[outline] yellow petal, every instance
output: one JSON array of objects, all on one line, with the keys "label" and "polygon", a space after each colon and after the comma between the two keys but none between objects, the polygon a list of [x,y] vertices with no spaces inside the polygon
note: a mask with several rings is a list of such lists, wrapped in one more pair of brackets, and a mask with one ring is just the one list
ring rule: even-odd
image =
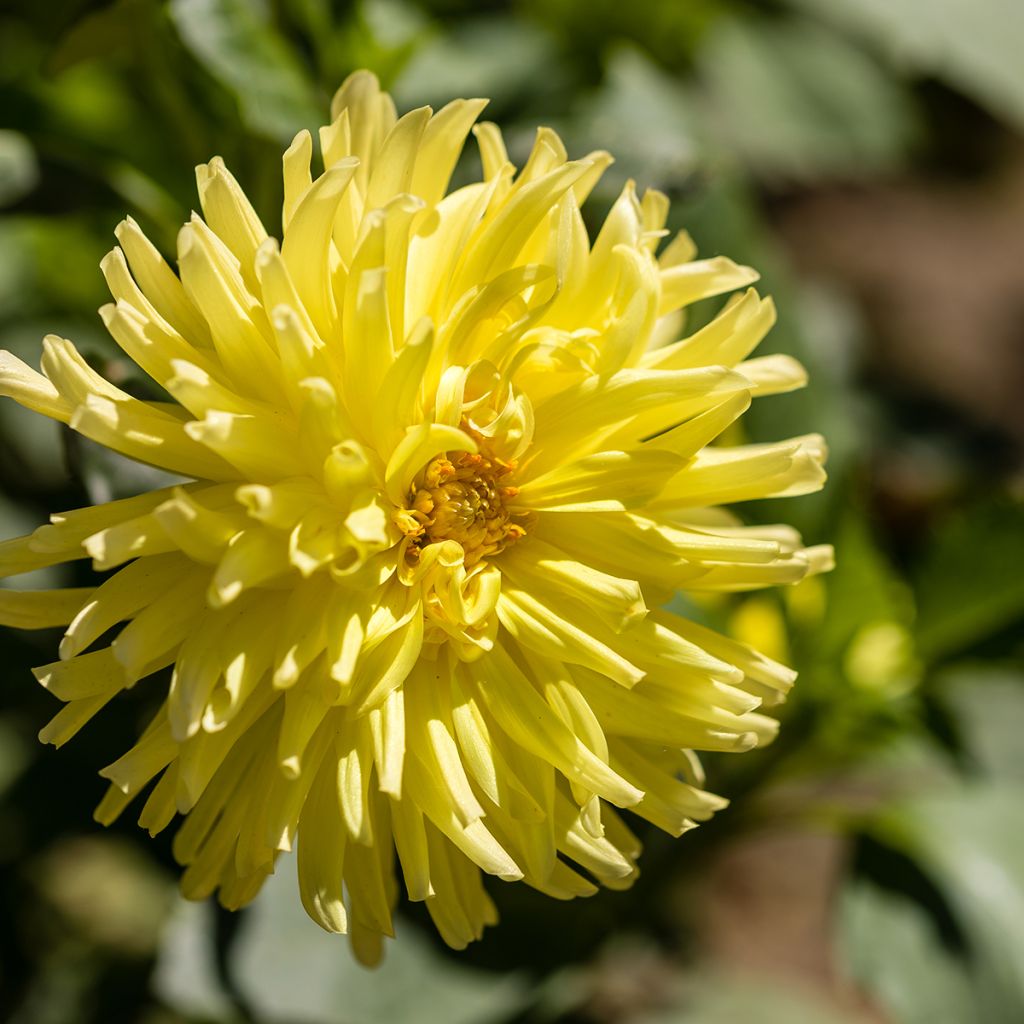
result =
[{"label": "yellow petal", "polygon": [[74,409],[73,403],[63,396],[46,377],[33,370],[10,352],[3,349],[0,353],[0,396],[11,398],[24,407],[64,423],[69,422]]},{"label": "yellow petal", "polygon": [[188,296],[207,321],[217,354],[226,372],[240,389],[274,401],[279,393],[278,378],[272,346],[262,328],[255,302],[245,285],[233,256],[201,221],[194,219],[178,233],[178,257],[182,283]]},{"label": "yellow petal", "polygon": [[209,574],[207,570],[197,568],[183,572],[174,584],[146,605],[121,632],[112,644],[115,656],[130,678],[140,678],[147,664],[155,658],[178,647],[185,639],[205,609],[200,599],[208,583]]},{"label": "yellow petal", "polygon": [[406,189],[432,205],[438,203],[443,197],[467,136],[471,127],[487,103],[484,99],[453,100],[434,115],[425,128],[419,145],[412,179]]},{"label": "yellow petal", "polygon": [[0,625],[21,629],[40,629],[64,625],[72,621],[84,604],[90,599],[94,592],[93,588],[73,588],[60,590],[36,591],[21,591],[0,589]]},{"label": "yellow petal", "polygon": [[753,383],[752,394],[759,396],[789,392],[806,386],[808,378],[807,372],[800,363],[786,355],[778,354],[747,360],[736,365],[736,369]]},{"label": "yellow petal", "polygon": [[353,160],[345,160],[328,169],[305,193],[297,205],[284,236],[281,255],[305,309],[322,337],[332,337],[337,331],[337,311],[331,286],[329,252],[334,216],[342,196],[355,174],[357,163]]},{"label": "yellow petal", "polygon": [[337,933],[346,933],[348,924],[343,895],[343,871],[347,836],[341,818],[333,767],[326,761],[318,773],[309,796],[309,808],[304,817],[298,852],[298,872],[300,895],[307,913],[325,930]]},{"label": "yellow petal", "polygon": [[308,130],[302,129],[295,137],[283,156],[283,176],[284,198],[282,214],[282,227],[286,232],[296,209],[312,183],[310,168],[313,147],[312,138]]},{"label": "yellow petal", "polygon": [[370,173],[366,195],[367,206],[371,209],[382,207],[398,194],[410,192],[423,134],[432,113],[430,107],[421,107],[402,116],[389,131],[382,143]]},{"label": "yellow petal", "polygon": [[564,617],[549,606],[542,603],[529,593],[505,586],[498,601],[497,612],[501,623],[518,642],[541,655],[570,663],[589,665],[628,688],[643,678],[644,672],[616,651],[593,637],[588,628],[590,623],[585,612],[577,607],[570,610],[572,620]]},{"label": "yellow petal", "polygon": [[236,180],[218,156],[205,165],[199,165],[196,169],[198,188],[204,216],[207,222],[238,259],[242,273],[251,287],[255,281],[254,262],[256,251],[267,236],[264,226]]},{"label": "yellow petal", "polygon": [[112,649],[108,647],[94,652],[33,669],[33,673],[41,685],[63,701],[69,701],[96,696],[104,692],[126,685],[128,681],[121,667],[114,658]]},{"label": "yellow petal", "polygon": [[176,488],[172,497],[154,510],[153,516],[178,548],[190,558],[196,561],[212,564],[219,562],[224,550],[246,525],[244,514],[239,511],[228,513],[212,510],[181,488]]},{"label": "yellow petal", "polygon": [[749,389],[750,383],[740,375],[722,367],[703,367],[698,369],[671,371],[622,370],[607,378],[592,377],[543,403],[536,411],[536,435],[545,445],[545,452],[533,461],[533,472],[550,466],[554,460],[588,448],[593,450],[606,439],[618,436],[638,441],[645,436],[658,433],[716,404],[732,394]]},{"label": "yellow petal", "polygon": [[710,365],[733,366],[748,355],[761,341],[775,322],[775,309],[771,299],[761,299],[753,289],[749,289],[741,298],[726,307],[717,317],[696,333],[675,343],[648,353],[640,363],[647,369],[677,370]]},{"label": "yellow petal", "polygon": [[182,337],[194,345],[203,347],[210,345],[210,334],[206,322],[188,297],[178,277],[132,218],[128,217],[117,226],[115,234],[125,253],[132,273],[142,292],[164,320]]},{"label": "yellow petal", "polygon": [[752,268],[738,265],[727,258],[719,256],[711,259],[684,263],[663,269],[661,273],[661,303],[658,314],[664,314],[699,300],[717,295],[753,283],[761,276]]},{"label": "yellow petal", "polygon": [[581,601],[617,633],[631,626],[648,614],[639,583],[634,580],[610,575],[581,562],[567,557],[557,549],[532,538],[528,543],[517,546],[502,558],[502,571],[518,587],[554,604],[563,596]]},{"label": "yellow petal", "polygon": [[382,142],[397,121],[394,104],[389,95],[381,92],[376,76],[366,70],[358,70],[349,76],[334,95],[331,105],[331,120],[336,120],[343,111],[348,111],[351,128],[351,153],[360,159],[358,178],[360,189],[364,194]]},{"label": "yellow petal", "polygon": [[632,451],[607,451],[587,456],[546,473],[523,484],[515,500],[517,505],[534,510],[617,510],[641,506],[653,500],[678,470],[681,461],[673,452],[640,449]]},{"label": "yellow petal", "polygon": [[34,534],[0,542],[0,578],[5,578],[52,566],[71,559],[85,557],[85,551],[38,551],[33,544]]},{"label": "yellow petal", "polygon": [[551,709],[501,645],[495,645],[495,649],[481,660],[479,677],[475,682],[474,691],[480,695],[495,719],[514,742],[553,766],[570,780],[577,782],[618,806],[630,806],[640,800],[642,794],[623,780],[579,739]]},{"label": "yellow petal", "polygon": [[431,879],[431,870],[428,849],[427,833],[422,812],[411,799],[392,799],[392,826],[395,844],[409,899],[413,901],[422,901],[435,894]]},{"label": "yellow petal", "polygon": [[664,490],[651,507],[658,508],[678,508],[729,503],[759,498],[792,496],[810,493],[820,489],[826,478],[822,464],[825,456],[822,439],[817,434],[780,443],[704,449],[666,485]]}]

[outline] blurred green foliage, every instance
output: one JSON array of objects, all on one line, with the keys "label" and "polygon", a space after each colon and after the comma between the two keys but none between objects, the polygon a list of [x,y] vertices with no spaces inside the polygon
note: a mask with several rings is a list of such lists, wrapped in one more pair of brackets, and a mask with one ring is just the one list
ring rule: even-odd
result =
[{"label": "blurred green foliage", "polygon": [[[149,389],[101,330],[95,310],[106,299],[97,265],[121,216],[130,212],[167,253],[194,199],[193,165],[222,154],[269,225],[278,221],[280,151],[297,130],[322,121],[332,91],[352,68],[371,66],[405,107],[483,94],[520,159],[538,122],[556,126],[576,153],[598,145],[619,157],[595,198],[594,222],[628,176],[671,195],[673,227],[687,226],[705,253],[723,252],[760,268],[782,316],[766,347],[796,354],[811,370],[810,390],[760,402],[746,421],[753,440],[821,430],[832,444],[832,483],[821,496],[746,510],[755,519],[791,521],[839,551],[836,572],[787,592],[688,607],[692,613],[791,659],[801,672],[778,743],[763,753],[711,764],[715,787],[735,800],[730,812],[678,843],[651,832],[637,889],[564,906],[510,887],[494,887],[504,920],[476,949],[454,956],[419,927],[415,909],[380,974],[362,973],[339,943],[300,916],[287,865],[252,910],[234,918],[176,900],[168,841],[143,839],[128,822],[101,835],[89,818],[101,790],[95,771],[128,745],[144,708],[129,694],[61,753],[39,749],[33,735],[54,710],[28,669],[51,658],[52,637],[2,633],[6,694],[0,714],[1,1015],[22,1024],[260,1020],[333,1024],[627,1021],[642,1024],[851,1020],[1009,1024],[1024,1019],[1024,636],[1024,515],[1020,501],[1021,433],[988,420],[982,402],[953,405],[912,376],[893,377],[885,357],[886,321],[842,275],[796,275],[781,225],[792,202],[838,189],[867,194],[892,182],[946,181],[967,190],[1006,173],[1024,126],[1024,8],[1012,0],[840,0],[587,2],[579,0],[204,0],[24,1],[0,7],[0,346],[34,362],[44,332],[65,333],[123,387]],[[808,1000],[797,976],[749,977],[704,942],[710,876],[724,854],[763,832],[827,831],[846,852],[827,914],[837,976],[881,1016],[854,1016],[831,984]],[[0,534],[31,530],[49,512],[154,486],[152,477],[5,403],[0,406]],[[771,944],[773,921],[756,923]]]}]

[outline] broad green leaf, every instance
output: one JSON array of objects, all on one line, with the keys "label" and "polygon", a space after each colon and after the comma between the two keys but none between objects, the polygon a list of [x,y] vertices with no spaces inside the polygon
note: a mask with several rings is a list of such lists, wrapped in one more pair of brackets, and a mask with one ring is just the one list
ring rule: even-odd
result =
[{"label": "broad green leaf", "polygon": [[637,1024],[756,1024],[864,1024],[861,1016],[846,1013],[829,1004],[826,998],[795,983],[755,975],[749,976],[733,973],[705,971],[684,980],[685,987],[676,1007],[629,1018]]},{"label": "broad green leaf", "polygon": [[196,903],[178,899],[163,932],[151,982],[154,992],[168,1007],[186,1017],[214,1021],[234,1020],[232,1001],[217,975],[214,907],[210,902]]},{"label": "broad green leaf", "polygon": [[[425,11],[420,7],[406,0],[364,0],[359,9],[363,19],[371,30],[377,43],[383,47],[397,50],[412,45],[428,31],[429,23]],[[422,100],[413,100],[413,105],[422,105]]]},{"label": "broad green leaf", "polygon": [[145,13],[142,4],[145,0],[115,0],[117,1],[87,14],[75,23],[61,38],[53,50],[47,63],[49,73],[56,74],[81,62],[128,51],[138,40],[139,15]]},{"label": "broad green leaf", "polygon": [[21,133],[12,130],[0,129],[0,206],[8,205],[20,199],[34,188],[38,179],[38,168],[35,151],[29,139]]},{"label": "broad green leaf", "polygon": [[698,52],[698,70],[707,94],[709,134],[737,154],[758,175],[788,179],[857,174],[891,168],[902,159],[912,135],[913,123],[905,93],[875,60],[834,33],[797,19],[732,19],[717,24]]},{"label": "broad green leaf", "polygon": [[947,900],[968,939],[979,985],[979,1017],[987,1024],[1015,1024],[1024,1018],[1024,843],[1024,786],[1008,784],[971,784],[947,792],[900,801],[880,814],[871,829],[877,838],[909,855],[933,880]]},{"label": "broad green leaf", "polygon": [[1024,63],[1021,59],[1021,41],[1024,37],[1024,5],[1017,0],[790,0],[791,4],[869,39],[902,70],[940,78],[997,115],[1024,127]]},{"label": "broad green leaf", "polygon": [[284,857],[244,919],[229,956],[230,973],[261,1022],[289,1024],[488,1024],[505,1020],[525,1005],[528,991],[525,979],[515,974],[496,975],[458,964],[436,952],[415,925],[398,920],[398,941],[387,943],[384,961],[378,969],[369,972],[354,960],[345,937],[325,933],[306,917],[299,898],[293,857]]},{"label": "broad green leaf", "polygon": [[276,140],[290,140],[302,127],[314,127],[324,120],[324,110],[300,58],[273,26],[265,3],[254,0],[173,0],[170,6],[171,16],[184,43],[204,67],[236,97],[246,126],[257,135]]},{"label": "broad green leaf", "polygon": [[959,652],[1024,618],[1024,528],[1024,503],[1007,498],[1002,501],[978,504],[957,512],[939,529],[916,575],[915,584],[918,606],[917,637],[922,652],[927,658],[938,659]]},{"label": "broad green leaf", "polygon": [[577,0],[522,0],[516,7],[547,25],[558,34],[571,59],[585,65],[597,64],[603,48],[609,41],[631,40],[664,67],[676,67],[688,62],[711,24],[745,5],[739,0],[645,0],[642,6],[632,6],[617,0],[592,0],[584,4]]},{"label": "broad green leaf", "polygon": [[627,178],[635,178],[641,192],[648,187],[664,188],[681,183],[693,173],[697,157],[694,140],[696,125],[693,97],[680,81],[665,73],[641,49],[620,43],[608,58],[604,81],[594,96],[585,101],[571,131],[585,146],[609,150],[617,161],[601,186],[618,190]]},{"label": "broad green leaf", "polygon": [[848,654],[851,643],[856,643],[865,629],[892,624],[907,627],[912,619],[913,607],[909,592],[888,561],[872,536],[868,522],[861,508],[848,508],[834,529],[831,538],[837,550],[836,568],[824,579],[828,592],[827,615],[814,636],[814,644],[820,658],[838,658]]},{"label": "broad green leaf", "polygon": [[[62,69],[33,86],[33,100],[40,112],[36,134],[41,153],[75,175],[79,185],[74,194],[64,196],[58,209],[77,209],[81,215],[99,199],[90,190],[103,183],[120,197],[94,226],[102,227],[103,245],[113,245],[112,228],[123,211],[144,219],[147,230],[160,229],[155,242],[172,249],[181,218],[194,198],[193,162],[210,155],[210,145],[203,141],[198,112],[182,90],[179,67],[195,67],[183,52],[176,67],[167,62],[154,40],[165,18],[143,0],[124,0],[131,13],[131,32],[125,24],[116,39],[106,40],[103,19],[119,21],[119,10],[96,12],[97,24],[85,38],[76,38],[74,28],[69,42],[74,44],[66,61],[57,50],[54,59]],[[139,67],[145,67],[151,89],[126,87],[140,74]],[[76,52],[91,38],[99,52]],[[126,49],[132,55],[115,57],[114,49]],[[143,26],[144,19],[156,23]]]},{"label": "broad green leaf", "polygon": [[23,730],[19,729],[15,723],[15,715],[6,715],[0,718],[0,795],[5,795],[10,786],[17,780],[30,763],[36,751],[25,738]]},{"label": "broad green leaf", "polygon": [[1024,734],[1024,673],[1020,666],[1012,667],[975,662],[955,666],[943,672],[933,685],[940,699],[949,711],[973,767],[991,780],[1024,783],[1024,756],[1020,739]]},{"label": "broad green leaf", "polygon": [[0,315],[8,324],[15,316],[36,314],[53,318],[57,313],[92,311],[108,298],[98,264],[109,246],[91,232],[84,219],[11,216],[0,221]]},{"label": "broad green leaf", "polygon": [[46,129],[59,131],[67,136],[59,150],[58,156],[82,167],[85,173],[99,177],[111,153],[130,160],[145,156],[153,140],[145,129],[152,129],[152,111],[146,111],[139,101],[140,96],[126,88],[109,58],[73,62],[37,87],[38,96],[46,111],[46,124],[40,126],[45,141]]},{"label": "broad green leaf", "polygon": [[970,978],[963,964],[942,943],[935,927],[922,907],[898,893],[882,890],[867,882],[853,882],[843,891],[840,909],[840,945],[846,973],[898,1024],[934,1024],[938,1021],[949,1021],[958,1024],[983,1024],[973,1003],[975,996]]},{"label": "broad green leaf", "polygon": [[451,31],[426,40],[394,83],[392,91],[399,108],[413,107],[428,103],[437,107],[454,98],[464,96],[483,96],[492,100],[487,116],[494,117],[495,110],[508,109],[526,96],[541,92],[555,84],[558,76],[557,55],[552,37],[534,24],[509,16],[494,15],[486,18],[472,18],[456,21]]},{"label": "broad green leaf", "polygon": [[[342,21],[332,12],[330,0],[288,0],[294,19],[301,23],[317,55],[317,66],[322,78],[333,90],[354,67],[369,67],[377,74],[383,86],[394,94],[400,111],[415,108],[429,102],[440,103],[454,97],[455,93],[438,98],[433,91],[433,82],[428,80],[405,93],[397,93],[392,83],[407,65],[412,55],[422,47],[429,49],[442,40],[436,39],[429,13],[413,0],[363,0],[352,7],[351,14]],[[459,97],[480,86],[470,77],[458,93]],[[416,91],[425,83],[426,91]]]}]

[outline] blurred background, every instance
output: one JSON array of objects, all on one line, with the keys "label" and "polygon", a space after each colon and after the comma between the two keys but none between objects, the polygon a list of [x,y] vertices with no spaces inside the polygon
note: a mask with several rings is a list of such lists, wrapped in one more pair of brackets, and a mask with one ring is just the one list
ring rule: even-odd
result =
[{"label": "blurred background", "polygon": [[[279,154],[297,129],[322,123],[332,91],[354,67],[372,67],[404,108],[464,95],[493,97],[487,116],[500,122],[520,163],[538,123],[556,127],[575,155],[603,146],[618,157],[588,213],[596,224],[627,177],[669,193],[673,228],[687,227],[705,255],[724,253],[759,268],[781,315],[763,350],[794,353],[812,372],[808,391],[761,400],[745,421],[746,438],[763,441],[820,429],[832,445],[830,486],[816,497],[744,507],[751,520],[794,522],[811,542],[834,542],[839,568],[793,589],[682,608],[800,668],[779,741],[763,753],[708,759],[713,788],[734,800],[732,810],[678,841],[644,828],[643,875],[634,890],[561,905],[519,886],[491,886],[504,920],[466,954],[448,952],[413,908],[377,974],[354,966],[345,940],[323,934],[302,915],[288,858],[254,907],[234,917],[178,898],[168,836],[151,842],[131,821],[103,831],[90,818],[103,787],[95,772],[129,746],[146,709],[128,692],[59,753],[34,739],[56,708],[28,671],[52,658],[54,636],[0,630],[4,693],[0,715],[0,1017],[23,1024],[262,1022],[325,1024],[1016,1024],[1024,1019],[1024,78],[1024,6],[1017,0],[585,0],[170,0],[3,2],[0,6],[0,344],[35,365],[44,333],[68,335],[111,378],[143,395],[146,387],[103,333],[96,310],[106,299],[98,264],[126,212],[167,252],[195,200],[193,165],[221,153],[269,226],[280,218]],[[0,537],[28,532],[52,512],[150,488],[152,476],[5,402],[0,405]],[[50,570],[35,585],[67,581]]]}]

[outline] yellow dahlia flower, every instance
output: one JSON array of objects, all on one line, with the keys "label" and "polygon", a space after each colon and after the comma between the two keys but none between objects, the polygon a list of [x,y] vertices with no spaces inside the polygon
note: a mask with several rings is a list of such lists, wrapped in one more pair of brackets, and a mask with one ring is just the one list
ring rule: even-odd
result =
[{"label": "yellow dahlia flower", "polygon": [[805,373],[788,357],[747,358],[774,321],[772,304],[748,289],[701,330],[677,341],[685,305],[750,284],[756,274],[722,257],[698,261],[685,233],[662,248],[667,197],[627,185],[591,244],[579,208],[611,160],[601,151],[571,162],[558,136],[542,128],[525,166],[516,174],[494,124],[476,125],[483,179],[447,194],[450,176],[484,100],[462,100],[400,117],[372,74],[357,72],[339,89],[320,139],[324,172],[314,177],[312,136],[301,131],[284,155],[283,239],[272,239],[220,158],[197,169],[201,210],[179,232],[176,273],[130,218],[115,229],[119,244],[101,264],[114,301],[99,312],[115,341],[172,399],[141,402],[98,375],[65,338],[46,337],[40,375],[5,351],[0,364],[0,392],[121,454],[190,479],[187,483],[53,516],[50,524],[0,546],[3,576],[86,557],[106,576],[96,588],[0,592],[0,623],[21,628],[67,626],[56,661],[35,674],[65,704],[40,737],[60,746],[123,689],[142,685],[163,701],[137,745],[101,772],[112,783],[95,816],[108,824],[154,780],[138,821],[154,834],[184,815],[173,845],[188,898],[214,893],[231,909],[252,900],[282,852],[296,847],[302,902],[320,926],[350,935],[358,957],[373,963],[391,929],[399,871],[410,900],[424,900],[445,941],[462,948],[496,920],[480,871],[565,899],[631,884],[640,845],[617,810],[623,807],[678,836],[725,803],[706,791],[694,750],[744,751],[771,738],[777,723],[757,711],[785,695],[794,673],[743,645],[660,608],[676,590],[731,591],[793,582],[829,566],[829,550],[803,547],[792,528],[742,526],[721,504],[819,489],[824,445],[816,435],[769,445],[710,446],[757,396],[802,386]]}]

